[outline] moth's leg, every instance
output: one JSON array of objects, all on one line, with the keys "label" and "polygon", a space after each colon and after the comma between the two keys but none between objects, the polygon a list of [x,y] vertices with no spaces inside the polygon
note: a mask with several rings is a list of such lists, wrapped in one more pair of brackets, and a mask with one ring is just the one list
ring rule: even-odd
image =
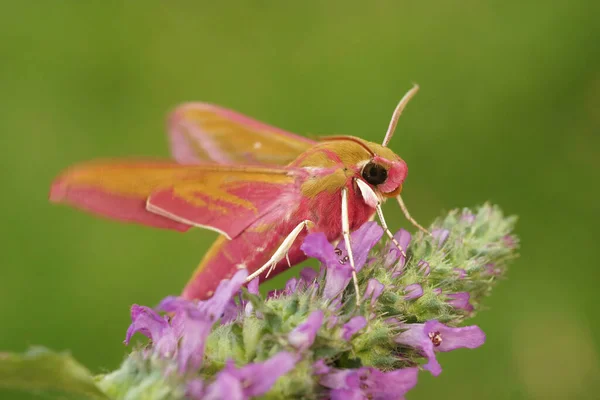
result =
[{"label": "moth's leg", "polygon": [[342,231],[345,244],[350,263],[352,270],[352,275],[356,296],[356,304],[360,306],[360,293],[354,261],[351,245],[350,231],[349,224],[348,208],[347,189],[344,187],[341,192],[342,197],[341,208]]},{"label": "moth's leg", "polygon": [[397,200],[404,215],[407,220],[417,228],[426,234],[431,236],[431,234],[428,230],[423,227],[415,220],[411,216],[406,206],[401,197],[401,195],[397,195]]},{"label": "moth's leg", "polygon": [[304,220],[296,226],[284,240],[271,257],[266,263],[246,278],[247,283],[252,280],[261,274],[266,270],[269,269],[269,274],[274,267],[275,267],[277,263],[287,257],[287,253],[291,248],[294,242],[303,229],[309,227],[309,224],[313,224],[313,222],[309,220]]},{"label": "moth's leg", "polygon": [[381,204],[376,205],[377,214],[378,216],[382,226],[385,231],[387,235],[394,244],[400,251],[402,255],[406,260],[407,257],[406,253],[405,251],[400,244],[395,238],[393,234],[389,229],[384,218],[383,213],[381,206]]},{"label": "moth's leg", "polygon": [[387,235],[394,244],[400,251],[402,255],[406,258],[406,252],[395,238],[393,234],[389,229],[385,220],[379,198],[372,188],[363,181],[359,179],[356,179],[356,182],[366,203],[376,208],[376,213],[381,223],[381,224]]}]

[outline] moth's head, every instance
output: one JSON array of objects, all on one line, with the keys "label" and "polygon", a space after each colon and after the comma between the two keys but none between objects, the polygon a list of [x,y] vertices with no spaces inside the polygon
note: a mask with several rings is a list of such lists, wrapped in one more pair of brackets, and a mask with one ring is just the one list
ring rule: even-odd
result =
[{"label": "moth's head", "polygon": [[361,173],[362,177],[370,184],[377,187],[383,196],[388,197],[394,197],[401,192],[403,182],[407,175],[407,165],[402,159],[387,147],[394,133],[399,118],[406,105],[419,89],[418,85],[414,85],[412,89],[401,99],[394,112],[382,144],[369,143],[368,146],[373,154],[372,159],[364,165]]},{"label": "moth's head", "polygon": [[408,171],[407,164],[397,155],[389,151],[393,156],[388,155],[386,156],[375,153],[373,157],[366,162],[362,167],[360,171],[360,175],[362,179],[375,188],[385,197],[394,197],[400,193],[402,189],[402,185],[407,176]]}]

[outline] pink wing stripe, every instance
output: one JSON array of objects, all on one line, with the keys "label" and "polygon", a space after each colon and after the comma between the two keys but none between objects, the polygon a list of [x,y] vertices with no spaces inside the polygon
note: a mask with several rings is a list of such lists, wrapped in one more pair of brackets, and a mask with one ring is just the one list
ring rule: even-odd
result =
[{"label": "pink wing stripe", "polygon": [[176,185],[172,188],[152,193],[148,200],[149,205],[153,211],[182,222],[212,229],[225,234],[230,238],[235,238],[249,226],[274,208],[278,203],[283,193],[293,191],[294,185],[273,184],[265,182],[236,183],[235,188],[228,188],[227,192],[247,202],[243,204],[223,200],[209,196],[201,192],[186,193],[186,197],[192,196],[187,199],[178,194],[180,188]]},{"label": "pink wing stripe", "polygon": [[95,214],[120,220],[126,222],[134,222],[159,228],[170,229],[184,232],[191,228],[191,225],[185,224],[157,215],[146,210],[146,200],[142,199],[122,196],[118,196],[112,193],[108,193],[91,187],[84,187],[78,186],[76,187],[64,185],[62,181],[58,180],[52,185],[50,193],[50,200],[54,202],[64,202],[73,206]]}]

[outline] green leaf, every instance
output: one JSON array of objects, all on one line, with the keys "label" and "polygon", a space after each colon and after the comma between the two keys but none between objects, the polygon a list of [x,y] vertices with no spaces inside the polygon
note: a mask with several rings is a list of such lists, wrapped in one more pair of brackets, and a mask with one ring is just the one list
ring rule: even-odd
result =
[{"label": "green leaf", "polygon": [[29,392],[59,393],[64,395],[87,399],[105,399],[109,398],[97,387],[91,374],[87,369],[72,358],[69,354],[53,352],[44,348],[36,347],[23,354],[7,353],[0,353],[0,388],[21,390]]}]

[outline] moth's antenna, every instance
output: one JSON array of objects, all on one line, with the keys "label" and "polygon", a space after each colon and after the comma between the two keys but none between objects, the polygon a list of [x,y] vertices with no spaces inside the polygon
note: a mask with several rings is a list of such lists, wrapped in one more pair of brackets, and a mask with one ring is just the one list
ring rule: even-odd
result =
[{"label": "moth's antenna", "polygon": [[416,83],[403,97],[400,101],[393,113],[392,117],[382,144],[382,146],[386,147],[390,141],[393,135],[399,118],[407,104],[411,99],[419,90],[419,87]]}]

